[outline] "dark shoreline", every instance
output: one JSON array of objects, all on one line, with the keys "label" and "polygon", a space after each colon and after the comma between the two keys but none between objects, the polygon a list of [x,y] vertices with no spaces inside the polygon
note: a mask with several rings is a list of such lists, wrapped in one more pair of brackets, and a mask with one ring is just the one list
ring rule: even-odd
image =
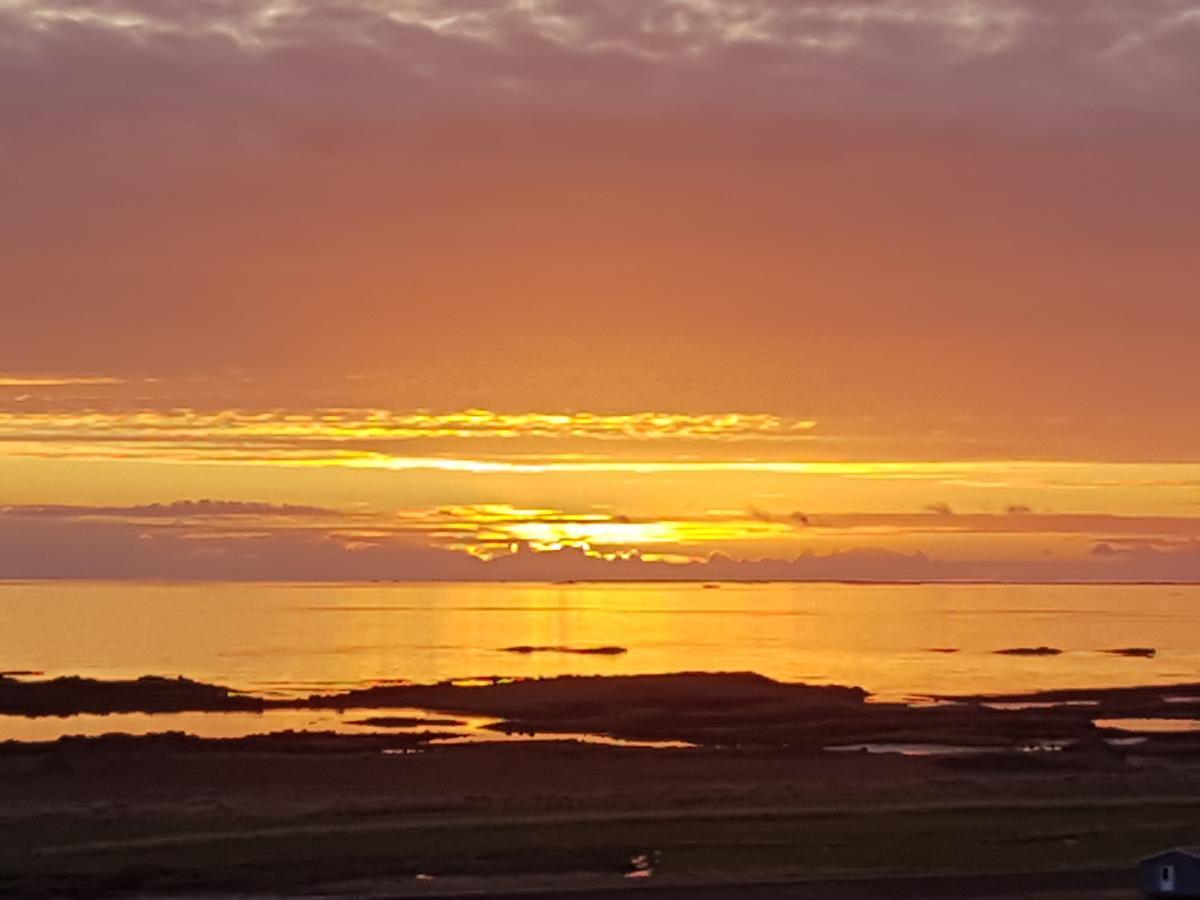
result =
[{"label": "dark shoreline", "polygon": [[[290,699],[259,697],[183,678],[144,677],[120,682],[73,677],[48,679],[0,677],[0,715],[67,717],[79,713],[264,712],[276,709],[337,710],[411,708],[449,715],[488,717],[497,721],[484,727],[495,731],[545,736],[580,734],[639,742],[677,743],[707,748],[767,748],[799,754],[821,753],[825,748],[906,744],[987,749],[1020,757],[1030,766],[1126,754],[1200,757],[1200,733],[1166,733],[1097,727],[1095,720],[1167,719],[1183,723],[1200,720],[1200,701],[1200,683],[996,694],[935,696],[933,705],[871,702],[863,688],[781,683],[753,673],[689,673],[657,675],[567,676],[538,679],[492,679],[490,683],[384,684],[355,690]],[[413,734],[380,724],[378,734],[389,734],[399,747],[412,745]],[[352,745],[359,735],[327,735],[327,746]],[[1137,737],[1122,748],[1112,739]],[[447,736],[433,730],[424,741]]]},{"label": "dark shoreline", "polygon": [[[652,895],[829,897],[934,896],[968,883],[977,897],[1034,895],[1045,900],[1125,900],[1138,856],[1196,840],[1200,809],[1200,734],[1151,735],[1135,746],[1114,745],[1092,719],[1113,715],[1192,715],[1166,697],[1200,696],[1200,684],[965,697],[937,706],[873,703],[862,689],[785,684],[749,673],[682,673],[674,675],[558,678],[475,685],[390,685],[290,700],[266,699],[181,679],[0,681],[0,712],[66,716],[69,706],[222,710],[416,708],[499,719],[495,728],[537,731],[541,739],[439,744],[439,729],[348,734],[290,731],[233,738],[203,738],[176,733],[0,742],[0,896],[289,896],[314,892],[331,897],[532,894],[571,896],[583,889],[629,894],[629,861],[649,853],[657,860]],[[829,744],[943,743],[989,750],[945,757],[824,751]],[[570,739],[572,732],[692,744],[681,748],[603,746]],[[1098,705],[994,709],[988,703],[1068,703],[1086,699]]]},{"label": "dark shoreline", "polygon": [[[654,896],[741,896],[740,885],[760,884],[763,896],[798,896],[863,898],[889,896],[892,884],[920,898],[925,887],[974,884],[970,896],[1070,900],[1125,899],[1139,856],[1193,839],[1200,808],[1200,767],[1175,765],[1082,767],[1065,771],[959,771],[930,760],[738,751],[655,751],[551,742],[433,747],[415,754],[385,755],[365,744],[359,752],[268,752],[244,744],[209,742],[196,748],[158,741],[75,743],[44,754],[0,754],[0,822],[7,839],[0,851],[0,896],[37,897],[427,896],[433,893],[485,896],[538,891],[544,896],[573,896],[581,890],[629,891],[624,875],[638,854],[655,854],[656,870],[650,884]],[[1098,870],[1110,875],[1075,879],[1055,873]]]}]

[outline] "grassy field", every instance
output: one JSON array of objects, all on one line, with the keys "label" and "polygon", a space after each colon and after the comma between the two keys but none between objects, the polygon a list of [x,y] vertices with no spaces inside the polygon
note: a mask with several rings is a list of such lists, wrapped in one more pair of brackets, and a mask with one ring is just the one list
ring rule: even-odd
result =
[{"label": "grassy field", "polygon": [[[79,894],[112,892],[289,891],[346,879],[411,879],[420,872],[446,876],[538,876],[573,873],[618,877],[636,852],[658,852],[660,860],[655,883],[831,879],[872,876],[1130,869],[1139,855],[1196,839],[1200,802],[1146,801],[1059,805],[1044,803],[968,807],[778,810],[699,810],[687,813],[547,815],[496,818],[414,814],[286,824],[240,823],[221,830],[189,831],[169,821],[103,829],[51,819],[6,835],[6,847],[0,857],[1,887],[13,895],[29,896],[61,890]],[[413,892],[432,889],[414,883]]]},{"label": "grassy field", "polygon": [[854,886],[861,879],[960,877],[947,896],[1007,896],[990,891],[1000,873],[1025,873],[1021,897],[1073,885],[1038,873],[1089,873],[1079,898],[1129,890],[1136,859],[1165,847],[1200,843],[1200,769],[1187,759],[1078,754],[1033,755],[1016,767],[991,761],[771,751],[655,750],[557,742],[444,746],[396,755],[361,749],[318,752],[305,740],[292,747],[148,740],[75,741],[46,748],[10,747],[0,755],[0,892],[16,897],[296,894],[395,896],[544,887],[557,897],[581,886],[622,888],[633,856],[651,853],[658,861],[651,887],[763,882],[819,883],[823,898],[897,896],[900,884],[922,886],[912,897],[936,896],[932,881],[887,881],[888,892]]}]

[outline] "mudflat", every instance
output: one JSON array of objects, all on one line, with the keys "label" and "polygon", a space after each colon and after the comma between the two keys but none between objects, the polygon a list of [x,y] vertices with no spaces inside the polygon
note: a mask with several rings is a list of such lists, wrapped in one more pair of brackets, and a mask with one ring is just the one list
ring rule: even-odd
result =
[{"label": "mudflat", "polygon": [[[800,752],[885,743],[936,744],[997,750],[1066,749],[1101,758],[1130,752],[1188,757],[1200,753],[1200,736],[1182,731],[1170,734],[1135,728],[1138,720],[1196,721],[1200,704],[1200,685],[1190,683],[1126,688],[1035,692],[1019,694],[929,697],[926,703],[877,703],[860,687],[779,682],[752,672],[472,680],[431,684],[388,683],[356,690],[282,699],[248,695],[223,686],[149,676],[122,682],[68,677],[48,680],[0,676],[0,713],[34,716],[67,716],[74,713],[263,711],[273,709],[423,709],[447,714],[491,717],[494,731],[542,734],[590,734],[634,741],[686,742],[701,747],[771,747]],[[1118,748],[1117,740],[1137,736],[1137,751]],[[1101,723],[1114,719],[1134,722],[1134,727],[1110,728]]]}]

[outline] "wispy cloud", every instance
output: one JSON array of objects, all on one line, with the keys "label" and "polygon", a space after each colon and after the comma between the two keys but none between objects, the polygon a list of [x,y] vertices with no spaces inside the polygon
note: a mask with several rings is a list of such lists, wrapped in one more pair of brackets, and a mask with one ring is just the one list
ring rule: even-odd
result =
[{"label": "wispy cloud", "polygon": [[[480,409],[441,413],[421,411],[401,412],[380,409],[246,410],[143,409],[120,411],[86,409],[54,411],[0,411],[0,440],[124,441],[141,439],[189,442],[244,443],[290,441],[356,442],[413,440],[423,438],[566,438],[628,440],[683,439],[688,440],[753,440],[801,437],[816,427],[816,421],[761,413],[716,413],[640,412],[613,414],[584,412],[534,412],[506,413]],[[108,380],[41,382],[49,384],[105,384]]]},{"label": "wispy cloud", "polygon": [[[101,99],[119,84],[123,98],[163,113],[163,85],[214,115],[224,99],[234,112],[308,94],[306,102],[359,110],[563,107],[605,110],[692,107],[708,103],[834,111],[841,108],[966,109],[972,104],[988,107],[1170,106],[1183,113],[1196,71],[1195,10],[1177,0],[1147,0],[1121,5],[1083,2],[898,0],[838,3],[761,0],[640,0],[636,2],[541,0],[379,2],[375,0],[300,0],[284,4],[263,0],[147,4],[126,0],[12,0],[2,8],[4,48],[17,71],[53,65],[61,76],[38,91]],[[101,84],[91,87],[72,73],[100,57],[109,60]],[[8,96],[29,102],[27,84]],[[652,85],[648,90],[627,90],[635,82]]]},{"label": "wispy cloud", "polygon": [[[768,413],[594,412],[399,411],[373,408],[279,409],[101,408],[51,403],[51,407],[25,411],[14,404],[0,408],[0,458],[58,461],[110,461],[189,466],[225,465],[486,476],[599,475],[770,476],[929,484],[931,491],[1039,494],[1045,491],[1096,493],[1118,489],[1156,493],[1200,485],[1200,463],[1185,461],[1143,462],[1119,460],[957,457],[953,453],[979,449],[953,443],[936,448],[943,454],[933,458],[891,457],[884,435],[848,437],[824,432],[814,419]],[[948,521],[961,518],[956,508],[941,500],[926,507]],[[1011,518],[1032,511],[1022,504],[1007,504]],[[791,512],[793,525],[803,525],[802,513]]]},{"label": "wispy cloud", "polygon": [[0,373],[0,388],[47,388],[81,386],[104,386],[125,384],[125,379],[112,376],[43,374],[33,375],[6,374]]},{"label": "wispy cloud", "polygon": [[98,506],[55,504],[0,507],[0,514],[46,518],[81,519],[85,518],[150,519],[202,519],[236,517],[323,517],[344,514],[339,511],[319,506],[224,500],[201,499],[123,506]]}]

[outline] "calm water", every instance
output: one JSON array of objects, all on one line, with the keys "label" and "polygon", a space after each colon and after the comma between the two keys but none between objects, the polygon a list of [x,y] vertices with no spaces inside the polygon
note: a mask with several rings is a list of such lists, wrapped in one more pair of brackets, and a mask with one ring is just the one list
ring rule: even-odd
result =
[{"label": "calm water", "polygon": [[[491,585],[467,584],[346,585],[0,583],[0,669],[107,677],[177,674],[257,692],[308,693],[395,679],[426,681],[487,675],[605,674],[694,670],[753,670],[779,679],[860,685],[889,700],[923,694],[1200,681],[1200,586],[967,586],[725,585],[715,590],[696,585]],[[629,652],[615,656],[505,653],[511,645],[624,646]],[[1027,657],[995,655],[995,649],[1039,645],[1062,648],[1059,656]],[[1100,652],[1129,645],[1157,648],[1155,659],[1125,658]],[[956,653],[931,653],[930,648],[958,648]]]}]

